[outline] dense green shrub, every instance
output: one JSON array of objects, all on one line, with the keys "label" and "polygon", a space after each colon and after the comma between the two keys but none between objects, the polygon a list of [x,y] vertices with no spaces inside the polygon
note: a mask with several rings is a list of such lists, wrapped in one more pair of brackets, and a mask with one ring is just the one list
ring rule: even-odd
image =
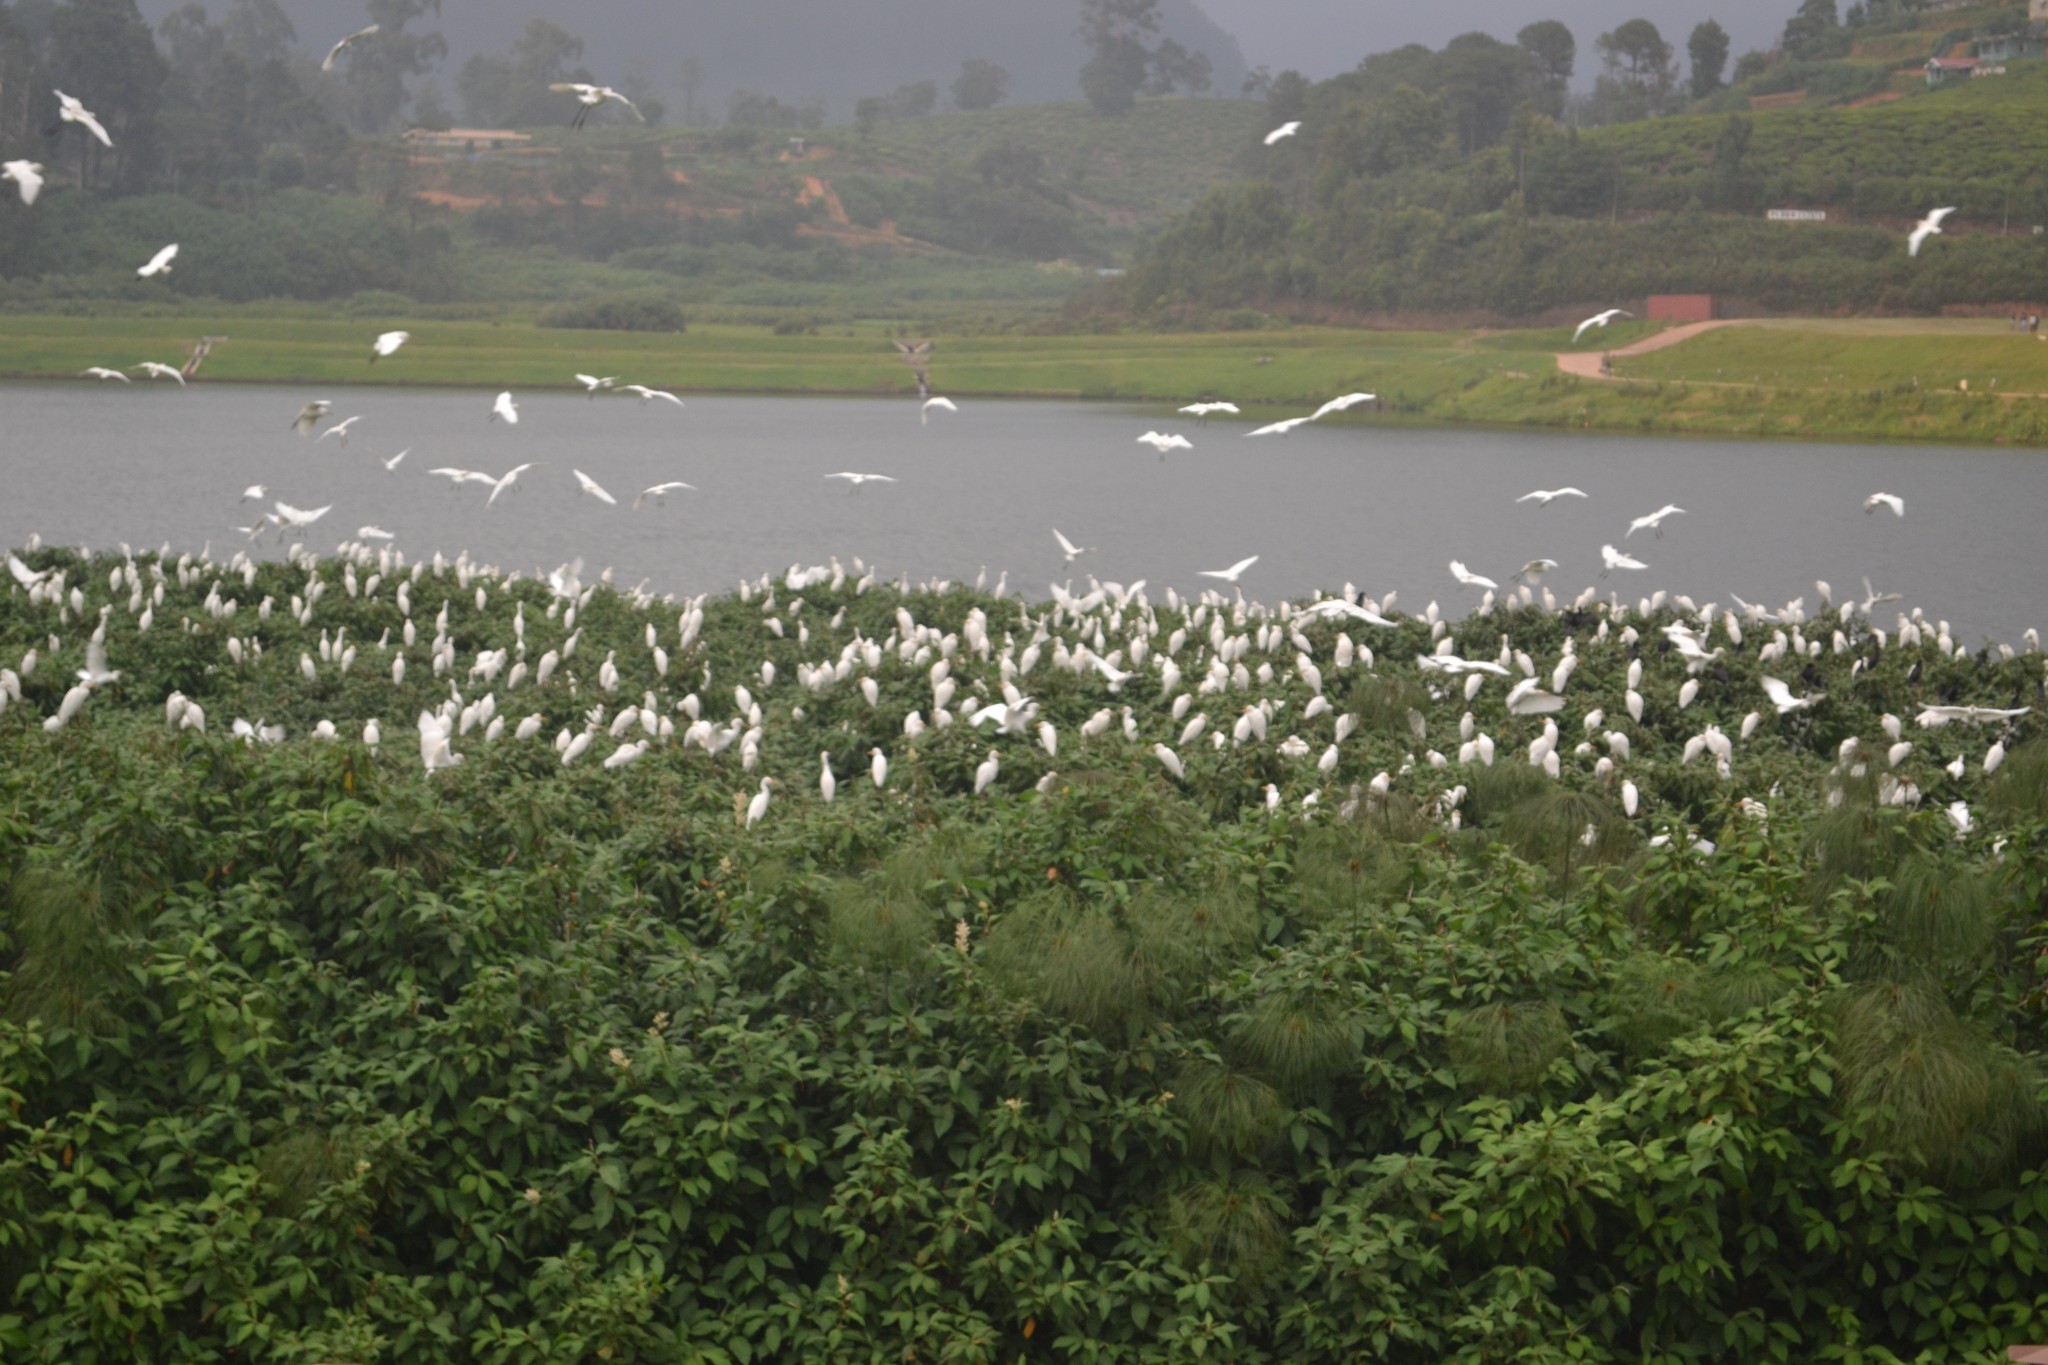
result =
[{"label": "dense green shrub", "polygon": [[686,319],[681,307],[670,298],[647,295],[616,295],[608,297],[552,304],[541,310],[536,320],[539,327],[554,328],[679,333],[687,330]]}]

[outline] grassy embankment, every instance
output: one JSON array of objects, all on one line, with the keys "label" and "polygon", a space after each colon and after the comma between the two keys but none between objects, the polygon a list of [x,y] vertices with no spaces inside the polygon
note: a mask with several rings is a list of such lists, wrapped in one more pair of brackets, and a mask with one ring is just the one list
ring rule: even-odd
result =
[{"label": "grassy embankment", "polygon": [[[1623,383],[1574,379],[1555,370],[1555,353],[1569,344],[1568,331],[1399,333],[1303,328],[1253,334],[942,337],[933,378],[947,394],[1168,402],[1216,395],[1240,402],[1250,416],[1293,409],[1357,387],[1380,393],[1387,410],[1364,419],[1696,434],[2031,442],[2048,438],[2048,401],[2020,395],[2048,394],[2048,347],[1996,320],[1782,321],[1724,328],[1668,349],[1618,361]],[[531,388],[569,385],[576,370],[693,391],[908,393],[912,379],[878,330],[835,336],[779,336],[754,327],[703,327],[669,336],[540,329],[524,323],[434,323],[391,362],[367,364],[369,337],[385,323],[246,317],[112,319],[0,317],[0,375],[69,376],[89,365],[175,358],[200,333],[228,335],[204,370],[211,381],[436,384]],[[1606,339],[1618,347],[1652,330],[1640,324],[1615,327]]]}]

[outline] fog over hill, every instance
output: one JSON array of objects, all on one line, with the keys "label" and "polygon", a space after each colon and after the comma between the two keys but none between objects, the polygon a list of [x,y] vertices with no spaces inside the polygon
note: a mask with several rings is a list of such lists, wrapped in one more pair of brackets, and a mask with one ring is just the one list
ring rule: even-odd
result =
[{"label": "fog over hill", "polygon": [[[905,83],[934,79],[945,90],[968,58],[996,61],[1013,75],[1012,103],[1078,97],[1078,71],[1088,56],[1075,32],[1079,7],[1070,0],[616,0],[446,0],[441,15],[412,26],[445,33],[452,53],[437,79],[444,95],[453,101],[455,72],[472,53],[504,54],[531,19],[546,18],[585,42],[584,64],[602,81],[642,80],[669,102],[669,123],[682,121],[682,62],[694,56],[703,71],[695,100],[700,119],[723,117],[728,96],[741,89],[771,94],[793,104],[822,101],[834,119],[844,119],[862,96],[887,94]],[[1192,0],[1162,0],[1163,35],[1208,56],[1214,68],[1213,91],[1235,97],[1247,69],[1237,43]],[[278,0],[297,27],[302,48],[317,51],[367,20],[360,6],[324,0]],[[153,25],[186,0],[138,0],[143,14]],[[215,20],[226,14],[228,0],[205,0]]]}]

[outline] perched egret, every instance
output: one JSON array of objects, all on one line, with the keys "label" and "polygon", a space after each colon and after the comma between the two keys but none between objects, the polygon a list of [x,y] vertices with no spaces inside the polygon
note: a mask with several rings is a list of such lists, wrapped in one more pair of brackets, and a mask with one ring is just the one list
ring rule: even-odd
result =
[{"label": "perched egret", "polygon": [[1596,327],[1604,329],[1618,317],[1633,317],[1633,314],[1623,309],[1616,308],[1606,310],[1582,321],[1575,330],[1572,341],[1576,343],[1587,330]]},{"label": "perched egret", "polygon": [[1941,223],[1957,210],[1954,206],[1933,208],[1913,227],[1908,236],[1909,256],[1916,257],[1921,246],[1930,235],[1942,235]]},{"label": "perched egret", "polygon": [[889,771],[889,762],[883,751],[877,747],[869,750],[871,759],[870,774],[873,783],[878,790],[886,787]]},{"label": "perched egret", "polygon": [[976,767],[974,787],[974,794],[979,797],[996,781],[1000,773],[1000,762],[998,750],[990,749],[987,759]]},{"label": "perched egret", "polygon": [[332,71],[337,60],[346,49],[362,39],[376,35],[380,32],[380,25],[372,24],[346,36],[332,46],[321,63],[321,70],[325,72]]},{"label": "perched egret", "polygon": [[822,800],[828,804],[834,800],[837,789],[837,780],[831,768],[829,751],[820,751],[821,769],[819,783]]}]

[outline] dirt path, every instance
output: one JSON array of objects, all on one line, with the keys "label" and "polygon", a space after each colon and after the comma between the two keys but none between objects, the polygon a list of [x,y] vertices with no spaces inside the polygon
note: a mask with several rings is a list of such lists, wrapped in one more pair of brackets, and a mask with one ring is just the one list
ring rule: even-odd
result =
[{"label": "dirt path", "polygon": [[1586,378],[1612,378],[1601,370],[1603,356],[1622,358],[1653,352],[1683,342],[1708,331],[1735,324],[1738,320],[1714,320],[1687,324],[1671,328],[1622,347],[1604,352],[1596,351],[1559,353],[1556,358],[1559,369],[1566,373]]}]

